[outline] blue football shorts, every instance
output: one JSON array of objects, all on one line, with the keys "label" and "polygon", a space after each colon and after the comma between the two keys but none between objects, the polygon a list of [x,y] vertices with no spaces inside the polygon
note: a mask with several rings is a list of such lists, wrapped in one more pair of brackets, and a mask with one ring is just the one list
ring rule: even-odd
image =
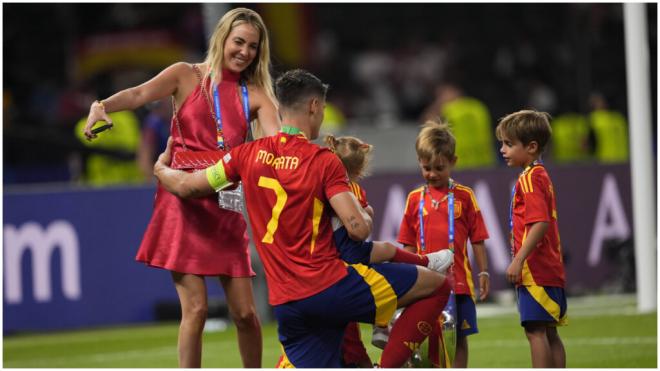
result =
[{"label": "blue football shorts", "polygon": [[370,257],[373,246],[373,241],[355,241],[350,238],[345,227],[341,226],[333,232],[333,238],[336,246],[339,251],[340,257],[342,260],[350,264],[362,264],[366,265],[370,263]]},{"label": "blue football shorts", "polygon": [[559,287],[539,286],[521,286],[517,287],[518,301],[518,308],[520,315],[521,326],[525,326],[526,322],[545,322],[552,326],[562,326],[567,325],[568,321],[567,312],[567,304],[564,289]]},{"label": "blue football shorts", "polygon": [[474,301],[470,295],[457,294],[455,297],[456,298],[457,320],[457,336],[466,336],[478,333],[476,310],[476,306]]},{"label": "blue football shorts", "polygon": [[341,346],[345,327],[350,322],[374,323],[380,326],[386,326],[397,308],[398,299],[407,293],[417,280],[417,269],[415,265],[392,263],[366,265],[358,264],[347,266],[347,276],[319,293],[307,298],[274,306],[274,313],[278,323],[278,332],[284,355],[278,367],[285,368],[291,367],[302,368],[340,368],[342,359]]}]

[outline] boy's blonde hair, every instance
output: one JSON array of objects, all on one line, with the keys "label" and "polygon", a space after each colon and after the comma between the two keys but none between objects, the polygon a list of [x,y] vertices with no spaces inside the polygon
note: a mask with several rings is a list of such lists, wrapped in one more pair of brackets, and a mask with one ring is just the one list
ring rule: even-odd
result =
[{"label": "boy's blonde hair", "polygon": [[416,151],[419,160],[426,160],[430,162],[435,162],[438,156],[442,155],[451,160],[455,159],[455,153],[456,141],[454,136],[446,123],[439,120],[427,120],[421,129],[416,140]]},{"label": "boy's blonde hair", "polygon": [[368,175],[366,170],[370,160],[370,155],[373,149],[372,145],[365,143],[356,137],[348,136],[335,137],[334,135],[325,135],[324,140],[329,149],[335,153],[339,157],[347,171],[350,180],[356,180]]},{"label": "boy's blonde hair", "polygon": [[504,137],[513,140],[518,140],[526,147],[532,140],[537,142],[539,149],[539,153],[543,152],[552,134],[552,130],[549,122],[551,117],[548,113],[531,110],[520,110],[520,111],[512,113],[502,118],[496,128],[496,136],[498,140],[502,141]]}]

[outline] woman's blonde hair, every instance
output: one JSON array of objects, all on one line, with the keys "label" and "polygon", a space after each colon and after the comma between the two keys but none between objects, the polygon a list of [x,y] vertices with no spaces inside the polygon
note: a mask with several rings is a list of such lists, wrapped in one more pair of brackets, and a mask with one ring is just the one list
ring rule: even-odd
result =
[{"label": "woman's blonde hair", "polygon": [[455,153],[456,141],[454,136],[450,130],[447,124],[439,120],[427,120],[418,135],[416,141],[416,151],[419,159],[434,162],[440,154],[452,161],[455,157]]},{"label": "woman's blonde hair", "polygon": [[356,137],[348,136],[335,137],[334,135],[326,135],[324,141],[327,145],[329,149],[335,153],[339,157],[347,171],[350,180],[357,180],[367,175],[367,169],[370,159],[370,155],[373,149],[372,145],[365,143]]},{"label": "woman's blonde hair", "polygon": [[[271,67],[268,31],[260,15],[256,12],[250,9],[244,8],[236,8],[229,11],[219,20],[209,41],[209,46],[205,62],[208,66],[205,78],[210,77],[212,72],[219,67],[223,67],[224,47],[227,37],[234,28],[242,24],[248,23],[258,30],[260,38],[255,60],[240,74],[246,81],[263,89],[267,95],[277,107],[277,102],[274,93],[270,68]],[[254,119],[253,131],[256,138],[261,136],[261,128]],[[212,76],[213,83],[216,83],[221,76]]]}]

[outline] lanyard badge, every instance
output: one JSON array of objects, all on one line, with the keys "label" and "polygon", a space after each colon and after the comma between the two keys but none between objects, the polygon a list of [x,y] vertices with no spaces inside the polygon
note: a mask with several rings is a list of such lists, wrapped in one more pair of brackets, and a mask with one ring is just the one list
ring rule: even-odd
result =
[{"label": "lanyard badge", "polygon": [[[218,191],[218,203],[220,208],[240,213],[244,212],[242,187],[240,183],[234,190]],[[214,87],[213,92],[216,123],[216,137],[218,149],[223,150],[226,148],[225,144],[221,111],[220,98],[218,90],[218,83]],[[249,107],[248,92],[246,83],[243,79],[241,82],[241,90],[244,114],[248,132],[250,129],[250,122]]]},{"label": "lanyard badge", "polygon": [[[450,251],[454,252],[454,240],[455,234],[454,221],[454,209],[455,199],[453,190],[454,188],[454,182],[450,178],[449,182],[447,199],[448,205],[448,246]],[[425,238],[423,215],[425,200],[425,192],[431,193],[427,186],[424,186],[421,193],[418,213],[419,217],[420,245],[421,251],[424,253],[426,249]]]},{"label": "lanyard badge", "polygon": [[[218,85],[216,84],[213,89],[214,103],[216,122],[216,133],[217,147],[222,150],[226,149],[225,148],[225,143],[224,139],[222,118],[221,111],[220,99],[218,89]],[[247,129],[249,130],[250,117],[249,112],[249,106],[248,93],[247,86],[244,80],[241,83],[241,87],[243,106],[244,113],[246,120]]]}]

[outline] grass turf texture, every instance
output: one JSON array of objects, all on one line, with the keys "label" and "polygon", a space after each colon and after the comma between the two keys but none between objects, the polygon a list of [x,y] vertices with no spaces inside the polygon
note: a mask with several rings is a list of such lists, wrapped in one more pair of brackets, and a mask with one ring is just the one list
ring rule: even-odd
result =
[{"label": "grass turf texture", "polygon": [[[155,325],[122,327],[41,334],[23,334],[3,337],[3,367],[54,368],[120,368],[125,367],[140,368],[147,367],[168,368],[177,366],[176,345],[178,326],[175,322]],[[566,349],[568,367],[612,368],[657,368],[657,313],[640,315],[635,313],[635,296],[600,296],[602,297],[569,298],[569,326],[561,327],[559,331]],[[514,305],[503,307],[478,305],[480,333],[469,337],[469,366],[477,368],[508,368],[531,367],[528,343],[520,326]],[[203,367],[238,368],[242,366],[237,347],[235,327],[231,326],[226,332],[204,333]],[[263,367],[274,367],[280,353],[275,323],[263,325],[264,344]],[[362,335],[372,360],[377,361],[381,351],[370,345],[371,325],[361,325]]]}]

